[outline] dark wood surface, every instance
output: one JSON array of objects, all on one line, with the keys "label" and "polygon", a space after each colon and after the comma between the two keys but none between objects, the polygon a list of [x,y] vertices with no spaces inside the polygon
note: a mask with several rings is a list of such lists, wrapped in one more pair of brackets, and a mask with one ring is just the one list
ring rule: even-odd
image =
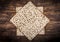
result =
[{"label": "dark wood surface", "polygon": [[[53,39],[53,42],[59,38],[60,38],[60,1],[58,0],[0,0],[0,42],[51,42]],[[20,7],[19,6],[23,7],[28,1],[32,1],[37,7],[42,6],[44,7],[44,15],[46,15],[50,20],[50,22],[46,25],[45,30],[46,30],[45,33],[47,34],[43,35],[38,35],[31,41],[30,41],[24,36],[25,37],[20,37],[16,36],[16,28],[13,24],[13,23],[10,22],[10,20],[16,13],[16,7]]]}]

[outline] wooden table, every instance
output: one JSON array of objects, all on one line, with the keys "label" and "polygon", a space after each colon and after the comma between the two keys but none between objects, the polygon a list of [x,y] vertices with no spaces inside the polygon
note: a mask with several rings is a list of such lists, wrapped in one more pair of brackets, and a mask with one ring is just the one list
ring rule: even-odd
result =
[{"label": "wooden table", "polygon": [[[44,41],[48,42],[54,40],[58,38],[60,38],[60,4],[58,0],[57,1],[49,0],[8,0],[6,1],[4,0],[0,2],[0,42],[9,42],[7,41],[16,42],[46,42]],[[16,36],[16,28],[10,21],[10,20],[16,13],[16,7],[20,7],[19,6],[23,7],[28,1],[32,1],[37,7],[39,6],[43,6],[44,8],[44,15],[46,15],[50,20],[50,22],[46,25],[45,30],[46,30],[45,33],[47,34],[43,35],[38,35],[31,41],[30,41],[24,36],[25,37]]]}]

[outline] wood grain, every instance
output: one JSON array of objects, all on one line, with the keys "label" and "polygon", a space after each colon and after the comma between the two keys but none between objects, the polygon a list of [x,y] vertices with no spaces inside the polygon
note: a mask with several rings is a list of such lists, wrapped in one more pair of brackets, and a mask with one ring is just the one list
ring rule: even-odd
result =
[{"label": "wood grain", "polygon": [[[54,0],[56,1],[50,0],[8,0],[10,1],[6,0],[8,1],[4,0],[0,2],[0,42],[10,42],[8,41],[13,42],[18,42],[16,41],[21,42],[49,42],[50,39],[50,41],[53,40],[55,37],[55,39],[60,38],[60,5],[59,0]],[[25,37],[20,37],[16,36],[16,28],[10,21],[10,20],[16,13],[16,7],[20,7],[19,6],[23,7],[28,1],[32,1],[37,7],[39,6],[43,6],[44,8],[44,15],[46,15],[50,20],[50,21],[46,26],[45,28],[46,30],[45,34],[46,33],[45,35],[38,35],[31,41],[30,41],[24,36]]]}]

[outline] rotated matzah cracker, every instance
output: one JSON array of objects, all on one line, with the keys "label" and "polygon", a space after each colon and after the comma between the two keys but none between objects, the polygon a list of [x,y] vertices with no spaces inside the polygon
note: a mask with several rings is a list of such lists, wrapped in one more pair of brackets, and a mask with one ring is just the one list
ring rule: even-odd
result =
[{"label": "rotated matzah cracker", "polygon": [[[32,40],[37,34],[39,34],[44,27],[49,21],[48,18],[45,15],[43,15],[43,13],[38,8],[36,8],[36,6],[33,5],[33,3],[29,2],[23,8],[22,7],[20,11],[18,11],[18,13],[17,12],[15,16],[13,16],[13,18],[10,20],[13,24],[15,24],[16,27],[21,30],[21,33],[23,33],[23,35],[25,35],[29,40]],[[45,21],[45,20],[47,20]],[[48,21],[46,22],[46,21]]]}]

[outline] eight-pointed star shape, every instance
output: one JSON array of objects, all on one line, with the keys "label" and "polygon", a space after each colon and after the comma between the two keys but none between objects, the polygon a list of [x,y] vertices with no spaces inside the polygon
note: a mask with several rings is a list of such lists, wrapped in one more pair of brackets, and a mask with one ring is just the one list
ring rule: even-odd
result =
[{"label": "eight-pointed star shape", "polygon": [[18,9],[19,11],[15,14],[17,15],[14,15],[10,21],[15,25],[20,32],[20,34],[24,35],[30,40],[32,40],[37,34],[41,34],[41,32],[49,21],[49,20],[44,14],[43,16],[43,12],[40,10],[38,10],[40,9],[36,7],[32,2],[28,2],[25,6],[20,9]]}]

